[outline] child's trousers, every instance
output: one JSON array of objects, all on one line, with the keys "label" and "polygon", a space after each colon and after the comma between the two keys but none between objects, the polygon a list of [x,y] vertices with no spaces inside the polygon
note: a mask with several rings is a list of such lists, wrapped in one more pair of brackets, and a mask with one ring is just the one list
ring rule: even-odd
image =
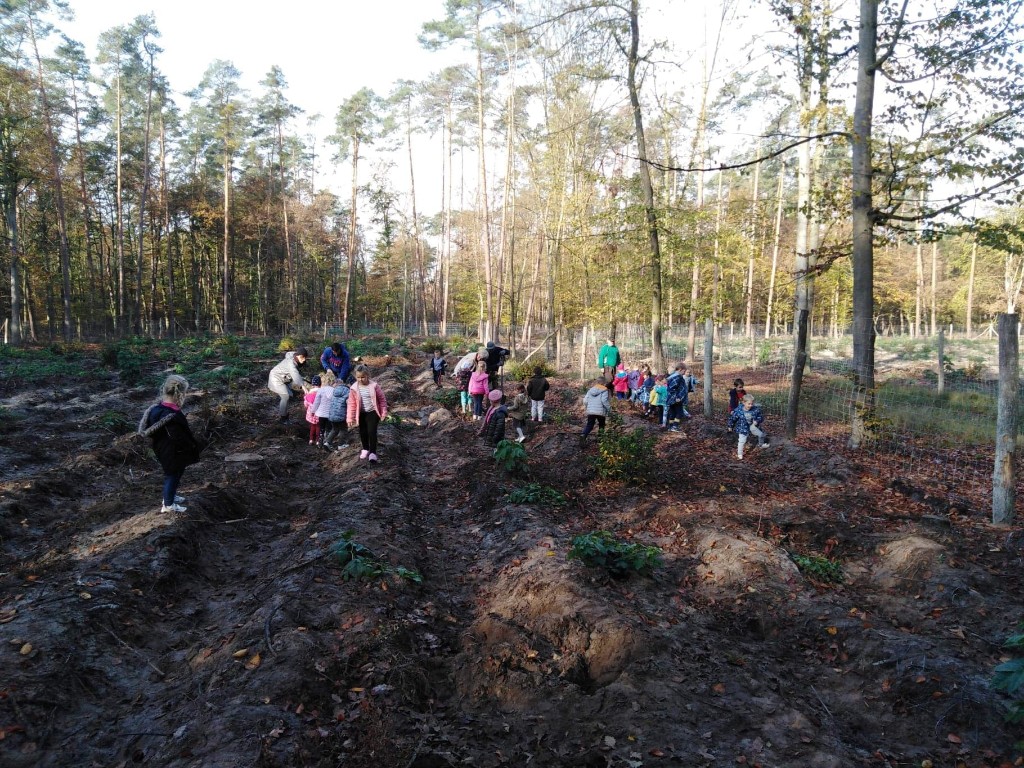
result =
[{"label": "child's trousers", "polygon": [[545,400],[531,400],[531,418],[539,422],[543,420],[544,404]]},{"label": "child's trousers", "polygon": [[[764,445],[765,432],[753,424],[750,427],[750,434],[755,435],[758,439],[758,447]],[[737,451],[739,458],[743,458],[744,448],[749,436],[746,434],[738,434],[738,447]]]}]

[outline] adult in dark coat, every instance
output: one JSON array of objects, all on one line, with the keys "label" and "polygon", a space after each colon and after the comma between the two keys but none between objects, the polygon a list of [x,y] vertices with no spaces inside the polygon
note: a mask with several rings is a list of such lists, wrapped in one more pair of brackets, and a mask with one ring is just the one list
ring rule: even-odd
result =
[{"label": "adult in dark coat", "polygon": [[197,462],[204,446],[193,434],[181,409],[189,386],[187,380],[180,376],[171,375],[164,382],[160,389],[161,401],[147,409],[140,420],[138,433],[151,439],[154,452],[164,472],[162,512],[183,512],[187,509],[183,505],[185,498],[176,494],[186,467]]},{"label": "adult in dark coat", "polygon": [[498,346],[494,341],[488,341],[485,348],[486,357],[484,359],[487,373],[489,378],[490,386],[493,389],[498,387],[499,383],[497,375],[499,370],[504,364],[510,353],[509,349]]}]

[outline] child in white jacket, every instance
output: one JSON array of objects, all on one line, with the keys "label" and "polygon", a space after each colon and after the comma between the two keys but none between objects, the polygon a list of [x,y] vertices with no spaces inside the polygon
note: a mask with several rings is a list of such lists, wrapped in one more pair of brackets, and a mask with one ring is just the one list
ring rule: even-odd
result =
[{"label": "child in white jacket", "polygon": [[591,387],[585,395],[583,399],[587,421],[586,425],[580,436],[581,447],[585,442],[587,437],[593,429],[596,423],[600,432],[604,432],[606,424],[606,419],[610,411],[610,396],[606,385],[603,379],[595,379]]}]

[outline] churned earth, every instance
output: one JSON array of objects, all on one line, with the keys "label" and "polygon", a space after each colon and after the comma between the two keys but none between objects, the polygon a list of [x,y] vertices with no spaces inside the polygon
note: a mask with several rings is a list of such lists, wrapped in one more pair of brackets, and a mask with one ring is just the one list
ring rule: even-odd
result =
[{"label": "churned earth", "polygon": [[[308,445],[304,423],[277,426],[263,372],[190,395],[185,411],[211,447],[185,477],[186,513],[160,513],[160,472],[145,441],[110,428],[110,412],[135,420],[152,398],[152,387],[41,382],[4,393],[0,461],[0,760],[3,766],[267,766],[634,766],[1013,766],[1022,732],[1002,719],[1007,700],[988,685],[1022,610],[1024,546],[1021,528],[992,528],[982,485],[954,493],[903,472],[885,452],[847,452],[839,436],[814,432],[737,460],[721,414],[706,420],[697,407],[683,434],[665,434],[620,403],[623,425],[655,435],[651,482],[634,485],[596,479],[594,443],[581,449],[578,382],[554,379],[546,424],[529,424],[527,478],[498,470],[471,423],[438,402],[423,360],[409,353],[369,360],[399,420],[381,426],[381,462],[358,461],[358,440],[331,454]],[[574,536],[598,530],[662,549],[663,565],[650,575],[616,578],[566,557]],[[391,569],[370,578],[346,580],[337,548],[347,540],[366,547]],[[565,505],[513,504],[507,494],[528,480],[558,490]],[[827,557],[842,566],[843,581],[832,584],[797,566],[792,555]],[[757,372],[742,373],[755,392]]]}]

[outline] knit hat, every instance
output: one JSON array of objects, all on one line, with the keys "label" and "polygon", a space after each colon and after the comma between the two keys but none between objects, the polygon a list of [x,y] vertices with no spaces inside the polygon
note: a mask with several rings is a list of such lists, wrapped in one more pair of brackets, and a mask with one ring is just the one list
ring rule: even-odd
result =
[{"label": "knit hat", "polygon": [[320,376],[318,375],[314,375],[311,379],[311,383],[315,386],[321,386],[322,380]]},{"label": "knit hat", "polygon": [[503,397],[503,391],[496,389],[492,390],[488,393],[488,399],[493,402],[499,402]]},{"label": "knit hat", "polygon": [[488,341],[486,344],[486,349],[492,349],[495,347],[495,343],[492,341]]}]

